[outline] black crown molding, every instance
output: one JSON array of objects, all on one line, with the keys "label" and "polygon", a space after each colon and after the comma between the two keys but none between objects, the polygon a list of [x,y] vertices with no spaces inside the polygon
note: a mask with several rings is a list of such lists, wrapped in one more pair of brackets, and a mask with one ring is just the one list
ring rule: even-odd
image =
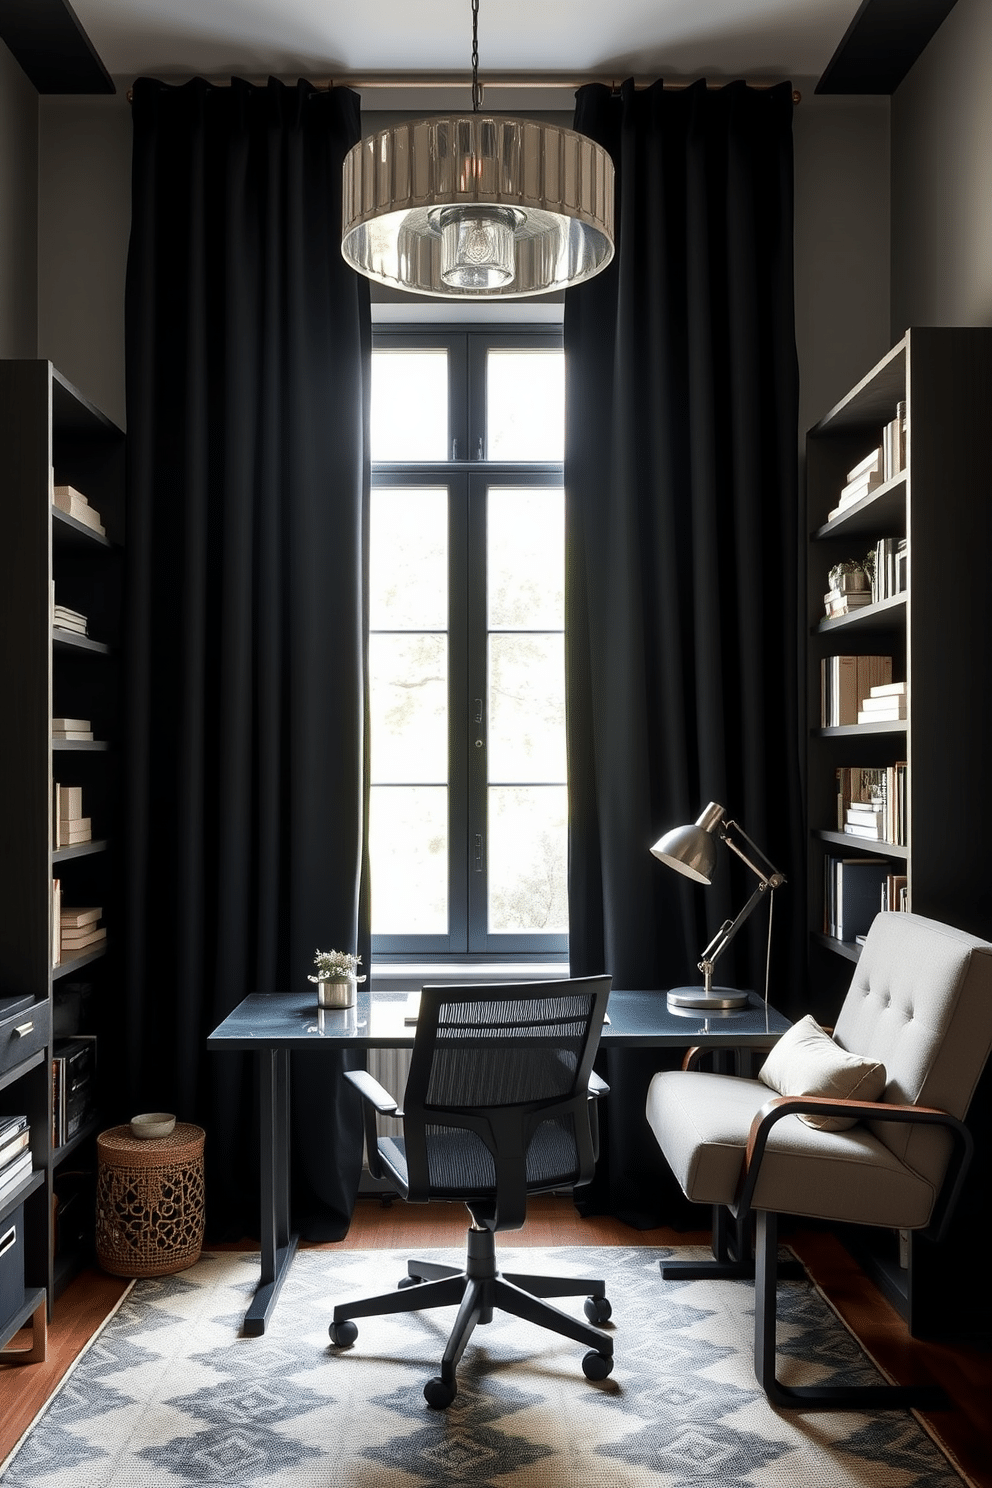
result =
[{"label": "black crown molding", "polygon": [[903,80],[954,6],[957,0],[863,0],[842,40],[815,87],[815,94],[892,94]]},{"label": "black crown molding", "polygon": [[38,92],[42,94],[114,94],[117,88],[67,0],[0,0],[0,38],[6,45]]}]

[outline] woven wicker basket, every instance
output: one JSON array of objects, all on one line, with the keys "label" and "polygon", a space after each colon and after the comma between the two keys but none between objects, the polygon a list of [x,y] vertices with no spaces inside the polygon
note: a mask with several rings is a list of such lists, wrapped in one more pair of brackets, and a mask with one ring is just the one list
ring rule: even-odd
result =
[{"label": "woven wicker basket", "polygon": [[169,1137],[151,1140],[134,1139],[129,1126],[119,1126],[100,1134],[97,1140],[98,1165],[96,1215],[96,1251],[99,1264],[112,1275],[131,1277],[159,1276],[178,1272],[194,1264],[201,1253],[204,1229],[203,1129],[189,1123],[178,1123]]}]

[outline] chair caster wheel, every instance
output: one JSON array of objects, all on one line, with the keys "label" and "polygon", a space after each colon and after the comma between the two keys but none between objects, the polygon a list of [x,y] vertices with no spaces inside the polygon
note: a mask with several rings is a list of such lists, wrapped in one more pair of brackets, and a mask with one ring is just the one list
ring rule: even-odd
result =
[{"label": "chair caster wheel", "polygon": [[582,1361],[582,1370],[588,1380],[598,1381],[607,1378],[612,1372],[614,1363],[612,1355],[603,1355],[593,1350],[586,1353]]},{"label": "chair caster wheel", "polygon": [[450,1386],[440,1377],[434,1377],[427,1382],[423,1392],[425,1400],[431,1408],[439,1410],[448,1408],[456,1396],[456,1387],[453,1382]]},{"label": "chair caster wheel", "polygon": [[353,1344],[358,1335],[358,1329],[354,1322],[346,1319],[338,1323],[332,1322],[329,1328],[329,1338],[336,1347],[345,1347]]},{"label": "chair caster wheel", "polygon": [[422,1284],[422,1278],[408,1275],[401,1278],[398,1283],[398,1289],[407,1289]]},{"label": "chair caster wheel", "polygon": [[588,1297],[584,1303],[584,1312],[588,1321],[594,1324],[601,1324],[607,1322],[612,1317],[612,1307],[607,1297]]}]

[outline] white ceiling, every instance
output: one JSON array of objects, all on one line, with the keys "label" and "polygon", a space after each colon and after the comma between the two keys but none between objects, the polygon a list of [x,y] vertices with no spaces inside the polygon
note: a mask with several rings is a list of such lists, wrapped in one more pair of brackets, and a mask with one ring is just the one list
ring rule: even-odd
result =
[{"label": "white ceiling", "polygon": [[[74,10],[109,72],[118,78],[240,75],[319,79],[384,72],[467,73],[471,62],[472,0],[72,0]],[[859,0],[480,0],[479,25],[480,75],[514,73],[690,78],[746,77],[757,80],[819,76],[858,9]]]}]

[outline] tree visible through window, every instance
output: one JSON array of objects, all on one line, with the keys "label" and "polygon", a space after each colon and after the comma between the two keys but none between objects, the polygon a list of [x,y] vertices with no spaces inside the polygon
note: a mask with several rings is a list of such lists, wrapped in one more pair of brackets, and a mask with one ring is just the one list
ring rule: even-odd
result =
[{"label": "tree visible through window", "polygon": [[564,649],[563,352],[553,332],[378,332],[373,357],[370,659],[372,710],[371,858],[373,943],[377,954],[564,955],[567,949],[567,802],[564,727]]}]

